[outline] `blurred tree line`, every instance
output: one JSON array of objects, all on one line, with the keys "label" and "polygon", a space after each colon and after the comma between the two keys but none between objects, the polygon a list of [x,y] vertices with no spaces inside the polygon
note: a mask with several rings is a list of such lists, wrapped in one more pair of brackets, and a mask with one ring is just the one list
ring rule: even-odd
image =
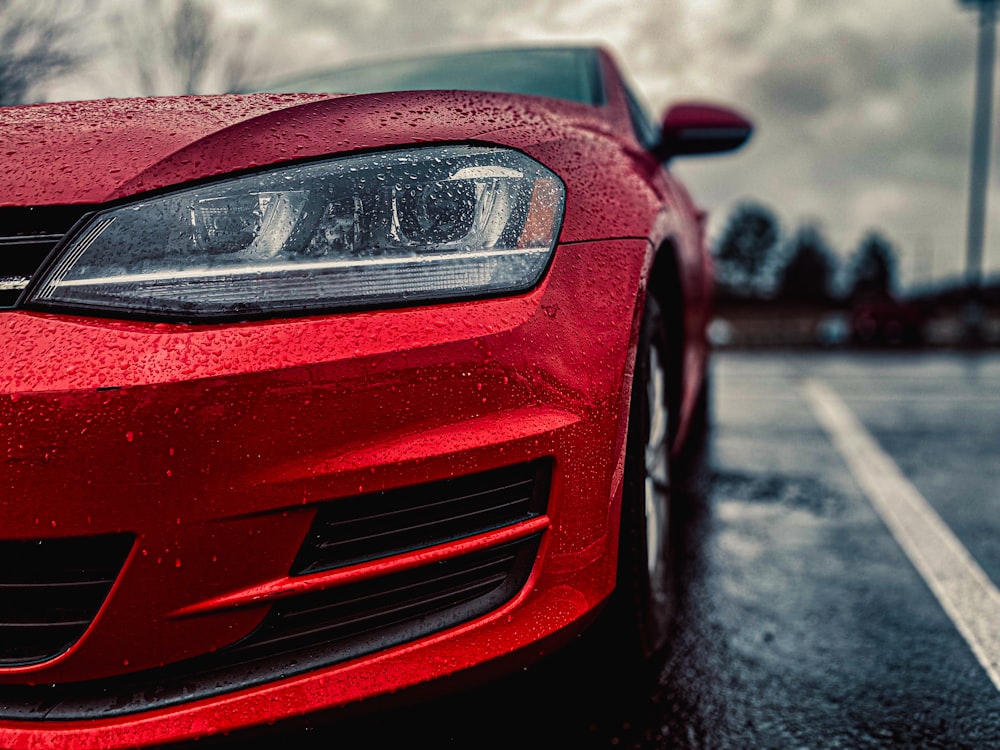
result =
[{"label": "blurred tree line", "polygon": [[765,206],[755,202],[743,202],[735,208],[713,249],[719,297],[733,299],[771,299],[782,302],[831,304],[839,300],[892,300],[897,294],[897,253],[891,242],[876,230],[870,230],[860,241],[848,260],[843,263],[830,246],[818,224],[804,223],[786,237],[775,213]]},{"label": "blurred tree line", "polygon": [[217,6],[206,0],[76,0],[0,0],[0,106],[32,103],[43,85],[69,73],[79,73],[98,58],[115,60],[112,89],[115,94],[162,95],[237,91],[249,85],[258,72],[253,63],[254,31],[246,24],[227,23],[217,12]]}]

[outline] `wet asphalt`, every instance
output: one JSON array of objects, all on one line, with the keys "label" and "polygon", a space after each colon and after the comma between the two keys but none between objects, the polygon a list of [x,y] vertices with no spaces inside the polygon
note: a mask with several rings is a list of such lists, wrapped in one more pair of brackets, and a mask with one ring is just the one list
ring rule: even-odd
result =
[{"label": "wet asphalt", "polygon": [[1000,353],[922,352],[718,352],[713,365],[712,426],[701,453],[675,493],[683,508],[676,547],[681,578],[677,613],[669,651],[646,676],[621,673],[585,637],[541,663],[495,683],[374,715],[274,733],[268,739],[295,747],[622,748],[1000,748],[1000,695],[957,629],[887,529],[801,394],[806,378],[818,379],[834,390],[960,540],[994,583],[1000,585]]}]

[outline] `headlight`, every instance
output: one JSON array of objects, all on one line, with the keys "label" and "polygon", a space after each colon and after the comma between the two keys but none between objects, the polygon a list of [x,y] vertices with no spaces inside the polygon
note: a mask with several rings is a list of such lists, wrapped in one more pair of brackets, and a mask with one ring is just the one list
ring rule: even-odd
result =
[{"label": "headlight", "polygon": [[556,175],[521,153],[499,148],[451,146],[431,147],[340,158],[274,170],[196,187],[100,212],[72,239],[29,296],[31,306],[53,309],[84,309],[182,319],[215,318],[271,313],[291,313],[527,291],[539,281],[552,254],[562,217],[565,191]]}]

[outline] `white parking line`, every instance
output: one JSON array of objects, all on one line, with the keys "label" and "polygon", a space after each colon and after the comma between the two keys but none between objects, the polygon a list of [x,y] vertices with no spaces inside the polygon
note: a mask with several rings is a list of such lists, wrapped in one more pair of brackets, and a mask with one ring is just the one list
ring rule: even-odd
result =
[{"label": "white parking line", "polygon": [[983,667],[996,688],[1000,691],[1000,593],[958,539],[834,391],[822,381],[811,379],[805,382],[803,392],[820,424],[825,428],[874,507],[894,537],[928,585]]}]

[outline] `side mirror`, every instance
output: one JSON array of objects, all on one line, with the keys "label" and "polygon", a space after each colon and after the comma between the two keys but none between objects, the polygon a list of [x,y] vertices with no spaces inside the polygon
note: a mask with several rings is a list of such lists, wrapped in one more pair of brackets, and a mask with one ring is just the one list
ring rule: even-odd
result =
[{"label": "side mirror", "polygon": [[662,123],[660,141],[654,152],[664,162],[675,156],[718,153],[738,149],[748,141],[753,131],[753,125],[748,119],[730,109],[702,103],[683,103],[672,106],[665,114]]}]

